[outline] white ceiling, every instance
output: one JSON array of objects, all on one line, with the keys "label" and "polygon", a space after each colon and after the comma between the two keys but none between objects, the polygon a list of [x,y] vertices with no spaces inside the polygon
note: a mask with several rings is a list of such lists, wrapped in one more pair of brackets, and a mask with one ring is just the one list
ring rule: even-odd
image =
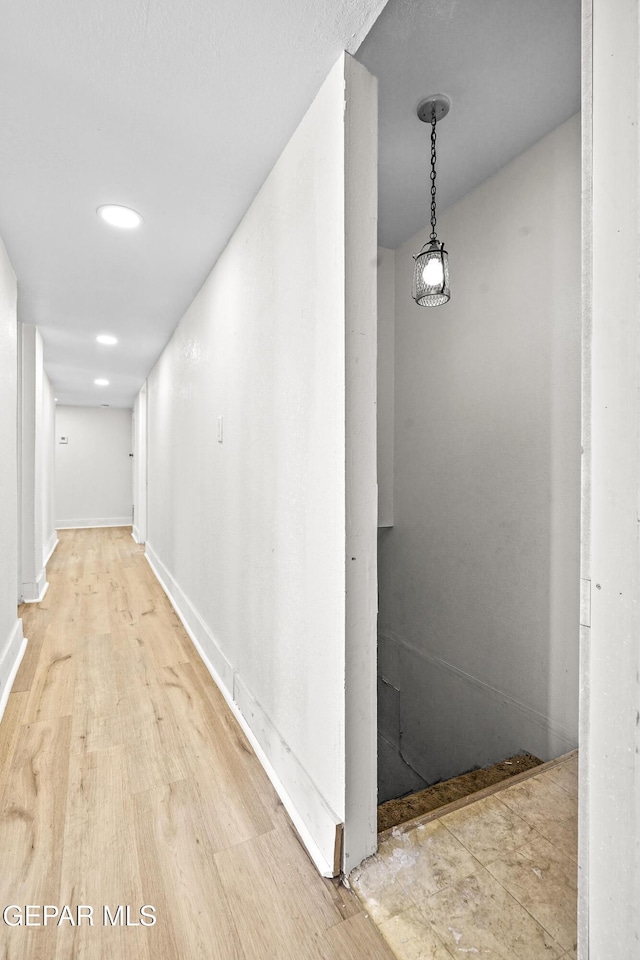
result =
[{"label": "white ceiling", "polygon": [[455,202],[580,109],[581,0],[391,0],[358,51],[357,58],[379,79],[379,242],[393,250],[429,222],[429,180],[430,128],[416,117],[417,104],[430,94],[445,93],[452,102],[450,113],[437,125],[437,199],[439,211]]},{"label": "white ceiling", "polygon": [[[45,365],[60,402],[130,406],[147,373],[228,240],[342,49],[354,52],[383,7],[383,0],[116,0],[6,0],[0,23],[0,230],[19,281],[19,318],[39,325],[45,341]],[[119,231],[104,224],[94,212],[104,202],[131,206],[144,216],[144,225],[136,231]],[[94,338],[103,331],[120,337],[118,347],[99,347]],[[109,378],[108,388],[94,387],[94,377]]]},{"label": "white ceiling", "polygon": [[[22,321],[39,324],[45,341],[45,364],[60,402],[130,406],[147,373],[255,195],[342,48],[354,53],[380,80],[380,242],[394,248],[427,222],[427,128],[414,117],[415,104],[425,95],[444,91],[453,101],[451,113],[438,128],[438,207],[450,204],[579,109],[579,0],[392,0],[369,33],[386,0],[123,0],[6,0],[0,34],[0,227],[19,282],[19,310]],[[94,211],[102,203],[125,203],[144,215],[142,228],[120,232],[100,221]],[[103,331],[120,337],[118,347],[99,347],[94,338]],[[111,386],[97,389],[93,379],[104,375]]]}]

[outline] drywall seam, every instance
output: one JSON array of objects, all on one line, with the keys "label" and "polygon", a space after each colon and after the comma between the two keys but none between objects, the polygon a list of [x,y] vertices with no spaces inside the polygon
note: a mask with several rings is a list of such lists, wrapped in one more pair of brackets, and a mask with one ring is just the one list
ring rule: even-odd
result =
[{"label": "drywall seam", "polygon": [[[336,828],[341,822],[331,812],[295,756],[274,729],[266,715],[242,685],[240,679],[222,653],[203,620],[154,552],[153,547],[147,542],[145,550],[145,557],[215,683],[252,746],[262,766],[279,796],[311,858],[322,876],[334,877],[333,856]],[[303,817],[285,787],[231,692],[239,690],[244,705],[254,710],[253,721],[261,730],[275,732],[279,742],[278,746],[279,760],[285,756],[290,762],[290,767],[295,766],[294,775],[303,778],[306,787],[313,786],[316,801],[315,810],[305,809]],[[319,846],[307,827],[307,823],[320,824],[323,837],[324,850]],[[222,668],[218,670],[213,661],[213,657]],[[269,747],[274,748],[274,741],[270,738]],[[331,857],[326,856],[331,850]]]},{"label": "drywall seam", "polygon": [[53,554],[59,542],[55,529],[51,535],[47,543],[44,548],[43,568],[45,567]]},{"label": "drywall seam", "polygon": [[575,749],[575,738],[563,727],[545,715],[509,694],[464,671],[458,667],[438,657],[428,654],[394,634],[388,632],[379,634],[386,641],[400,645],[421,659],[457,676],[471,685],[481,690],[490,698],[498,702],[507,704],[547,731],[553,733],[558,739],[563,740],[569,745],[569,749]]},{"label": "drywall seam", "polygon": [[131,526],[131,516],[123,516],[125,517],[107,518],[84,518],[64,520],[57,521],[57,529],[76,529],[87,528],[110,527]]},{"label": "drywall seam", "polygon": [[22,632],[22,621],[17,619],[13,628],[5,643],[3,652],[0,658],[0,720],[2,719],[15,678],[27,646],[27,641]]}]

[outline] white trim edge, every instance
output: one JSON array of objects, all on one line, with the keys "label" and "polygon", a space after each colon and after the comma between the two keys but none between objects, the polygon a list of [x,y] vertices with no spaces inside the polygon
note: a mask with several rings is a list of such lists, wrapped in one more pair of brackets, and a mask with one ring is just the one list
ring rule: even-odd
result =
[{"label": "white trim edge", "polygon": [[[243,685],[233,668],[220,649],[205,623],[187,598],[148,542],[145,549],[145,557],[207,669],[253,748],[259,760],[283,804],[299,836],[314,864],[323,877],[332,877],[336,875],[334,867],[334,852],[336,831],[342,821],[332,813],[315,787],[312,806],[316,806],[311,819],[321,828],[323,849],[315,839],[307,825],[309,817],[303,818],[289,791],[285,787],[232,694],[230,690],[243,691]],[[255,712],[253,718],[257,726],[274,729],[265,714],[247,690],[241,698],[247,703],[251,702]],[[297,767],[298,778],[302,774],[310,784],[308,776],[286,744],[278,737],[288,757]],[[205,651],[204,643],[210,652]],[[212,659],[218,660],[215,666]],[[331,857],[326,855],[330,849]],[[259,711],[262,716],[255,716]]]},{"label": "white trim edge", "polygon": [[57,536],[56,530],[54,530],[51,535],[44,549],[44,555],[43,565],[45,568],[47,564],[56,548],[59,543],[59,540]]},{"label": "white trim edge", "polygon": [[22,582],[20,603],[40,603],[44,598],[49,586],[46,580],[46,570],[44,565],[36,581]]},{"label": "white trim edge", "polygon": [[30,598],[22,597],[21,603],[27,604],[32,603],[38,603],[42,602],[48,590],[49,586],[48,580],[47,582],[46,580],[38,596],[34,598]]},{"label": "white trim edge", "polygon": [[26,649],[28,641],[22,634],[22,621],[18,619],[4,647],[0,660],[0,720],[2,719],[15,678]]},{"label": "white trim edge", "polygon": [[131,517],[109,518],[94,518],[67,520],[60,520],[56,522],[56,529],[77,529],[109,527],[131,527],[132,523]]}]

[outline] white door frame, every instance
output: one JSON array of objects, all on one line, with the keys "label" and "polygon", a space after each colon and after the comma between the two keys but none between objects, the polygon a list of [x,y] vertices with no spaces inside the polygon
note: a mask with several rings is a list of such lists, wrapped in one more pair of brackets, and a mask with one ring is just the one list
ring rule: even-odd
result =
[{"label": "white door frame", "polygon": [[579,960],[636,960],[640,954],[640,135],[640,15],[637,0],[583,0],[583,313],[584,317],[583,408],[584,467],[583,471],[580,783]]},{"label": "white door frame", "polygon": [[132,533],[137,543],[146,543],[147,533],[147,488],[148,484],[147,469],[147,384],[145,380],[135,403],[133,413],[133,452],[134,456],[133,469],[133,501],[134,513]]}]

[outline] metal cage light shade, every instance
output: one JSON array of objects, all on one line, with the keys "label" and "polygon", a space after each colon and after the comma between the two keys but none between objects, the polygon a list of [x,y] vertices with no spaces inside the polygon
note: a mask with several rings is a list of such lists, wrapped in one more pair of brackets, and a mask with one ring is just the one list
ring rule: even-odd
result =
[{"label": "metal cage light shade", "polygon": [[448,114],[450,103],[449,98],[440,93],[427,98],[418,105],[417,114],[420,121],[431,124],[430,214],[431,233],[428,240],[414,258],[415,262],[413,276],[412,297],[419,306],[437,306],[447,303],[450,298],[450,284],[448,255],[443,243],[438,240],[436,230],[436,123]]},{"label": "metal cage light shade", "polygon": [[414,268],[412,297],[420,306],[437,306],[445,303],[450,299],[448,255],[443,244],[436,240],[431,240],[424,244],[419,254],[414,257],[415,263]]}]

